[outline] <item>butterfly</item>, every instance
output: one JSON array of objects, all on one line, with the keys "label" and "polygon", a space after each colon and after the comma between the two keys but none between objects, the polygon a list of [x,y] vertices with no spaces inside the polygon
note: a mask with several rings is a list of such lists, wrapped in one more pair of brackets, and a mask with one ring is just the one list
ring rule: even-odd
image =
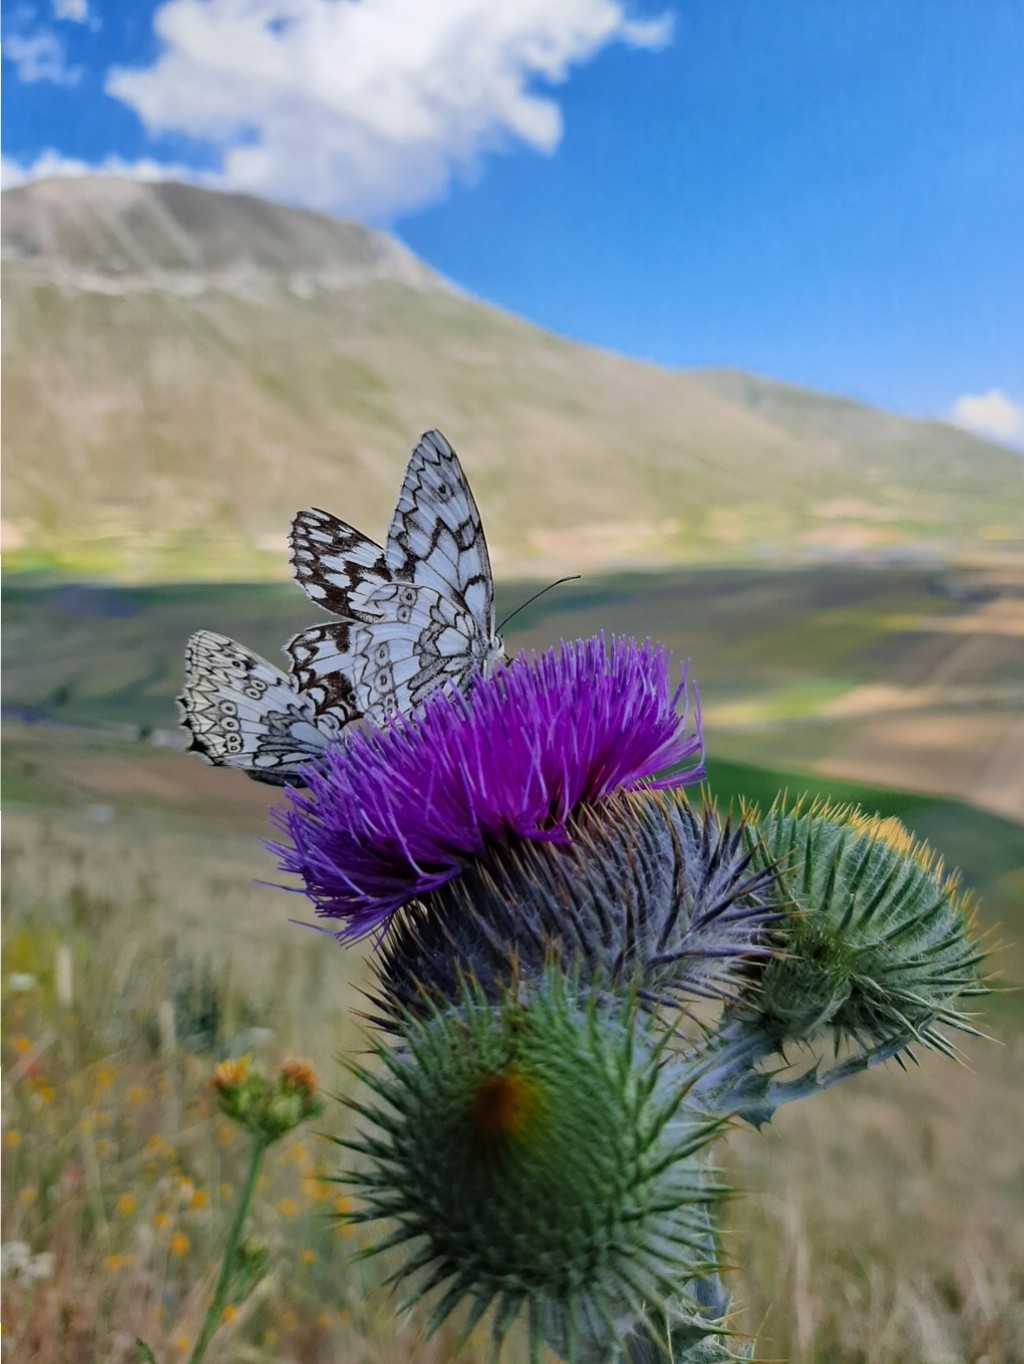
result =
[{"label": "butterfly", "polygon": [[259,780],[281,784],[302,782],[301,768],[341,735],[346,725],[363,715],[376,725],[415,709],[434,688],[447,682],[463,690],[505,655],[495,628],[493,579],[478,510],[454,450],[439,431],[429,431],[413,449],[384,547],[327,512],[312,508],[296,515],[289,538],[294,575],[310,599],[339,618],[297,634],[284,648],[292,663],[289,675],[225,636],[200,630],[187,646],[185,687],[179,702],[193,750],[216,764],[234,767]]},{"label": "butterfly", "polygon": [[413,450],[383,548],[329,513],[314,508],[297,514],[290,536],[292,571],[309,598],[341,619],[299,633],[285,646],[301,691],[312,699],[318,714],[350,702],[377,723],[415,709],[434,688],[447,681],[464,690],[478,672],[486,674],[504,655],[503,643],[495,631],[493,578],[479,513],[456,454],[441,432],[427,431]]}]

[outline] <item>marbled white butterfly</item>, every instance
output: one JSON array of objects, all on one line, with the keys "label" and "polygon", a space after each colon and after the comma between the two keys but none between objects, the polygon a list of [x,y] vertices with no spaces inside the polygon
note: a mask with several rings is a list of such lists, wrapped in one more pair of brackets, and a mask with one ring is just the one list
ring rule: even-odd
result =
[{"label": "marbled white butterfly", "polygon": [[440,432],[429,431],[412,453],[384,547],[328,513],[313,508],[296,515],[290,538],[293,572],[309,598],[340,619],[299,633],[285,647],[292,661],[290,677],[226,637],[202,631],[191,638],[186,654],[186,684],[180,701],[193,748],[215,763],[233,766],[262,781],[287,782],[352,720],[364,714],[377,724],[419,705],[432,688],[446,681],[465,688],[477,671],[487,672],[505,653],[494,626],[493,580],[478,510],[454,451]]}]

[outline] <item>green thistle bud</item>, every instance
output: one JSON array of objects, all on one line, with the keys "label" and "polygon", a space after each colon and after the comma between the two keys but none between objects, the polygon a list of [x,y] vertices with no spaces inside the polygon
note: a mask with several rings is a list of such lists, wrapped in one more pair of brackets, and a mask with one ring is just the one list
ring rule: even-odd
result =
[{"label": "green thistle bud", "polygon": [[913,1040],[950,1053],[950,1044],[936,1029],[936,1024],[970,1030],[962,1002],[987,990],[977,971],[984,956],[972,937],[974,914],[972,902],[929,847],[915,840],[898,820],[866,815],[855,807],[815,803],[804,811],[799,802],[788,811],[777,801],[764,817],[748,810],[749,838],[758,840],[754,864],[777,867],[773,894],[785,914],[775,931],[778,954],[756,970],[759,988],[747,1001],[763,1015],[779,1046],[790,1040],[808,1041],[823,1029],[874,1047]]},{"label": "green thistle bud", "polygon": [[[494,1007],[479,988],[464,985],[458,1009],[405,1019],[402,1045],[374,1042],[381,1070],[354,1068],[373,1093],[372,1106],[353,1105],[376,1129],[359,1140],[341,1143],[369,1159],[350,1180],[365,1202],[355,1220],[395,1219],[396,1230],[367,1253],[402,1246],[408,1256],[394,1278],[410,1281],[410,1302],[445,1284],[427,1324],[432,1332],[464,1301],[469,1306],[467,1333],[491,1307],[496,1345],[523,1311],[535,1359],[545,1341],[569,1359],[618,1359],[632,1330],[657,1330],[659,1312],[686,1280],[712,1272],[708,1213],[722,1193],[696,1155],[722,1130],[723,1122],[696,1110],[686,1099],[693,1076],[666,1051],[666,1035],[628,998],[614,1012],[578,1002],[578,988],[550,969],[527,999],[515,991]],[[708,1321],[708,1334],[722,1326]]]}]

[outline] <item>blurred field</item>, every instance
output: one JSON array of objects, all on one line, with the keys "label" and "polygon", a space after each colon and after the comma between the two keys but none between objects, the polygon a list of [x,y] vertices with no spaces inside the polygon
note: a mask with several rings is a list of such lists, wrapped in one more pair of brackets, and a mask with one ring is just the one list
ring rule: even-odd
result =
[{"label": "blurred field", "polygon": [[[56,1257],[47,1276],[5,1272],[5,1340],[12,1360],[128,1361],[136,1333],[147,1337],[161,1362],[186,1358],[215,1275],[215,1249],[240,1179],[241,1144],[213,1113],[208,1078],[215,1056],[250,1049],[270,1061],[290,1053],[312,1057],[329,1092],[349,1083],[334,1058],[357,1048],[362,957],[288,921],[306,917],[303,900],[258,882],[278,879],[271,856],[259,845],[274,792],[175,751],[173,707],[184,637],[196,626],[224,629],[272,658],[285,637],[315,617],[291,586],[120,589],[17,582],[6,590],[5,751],[4,1239]],[[963,571],[896,568],[789,574],[675,574],[573,583],[523,614],[513,648],[601,628],[654,634],[691,658],[702,689],[712,788],[720,800],[824,789],[900,817],[935,844],[982,895],[982,925],[1008,943],[1024,944],[1024,829],[1011,818],[1023,776],[1011,762],[981,809],[961,801],[979,769],[1008,753],[1021,718],[1022,640],[1015,632],[1021,585]],[[979,1024],[1000,1041],[969,1043],[966,1069],[932,1057],[903,1075],[893,1065],[782,1113],[768,1133],[733,1132],[720,1155],[742,1193],[732,1204],[728,1257],[738,1265],[738,1328],[758,1335],[761,1357],[808,1363],[945,1364],[1024,1361],[1024,995],[985,1000]],[[267,1242],[272,1272],[218,1336],[211,1359],[343,1364],[454,1360],[451,1336],[422,1345],[417,1317],[399,1319],[374,1267],[355,1267],[335,1214],[337,1151],[308,1131],[271,1152],[250,1230]],[[932,732],[940,759],[916,767],[897,739],[910,717]],[[54,970],[59,947],[71,950],[74,1002],[58,1003]],[[1024,956],[1012,946],[996,961],[1010,980],[1024,980]],[[899,774],[899,791],[866,784],[886,779],[883,755]],[[336,1132],[341,1112],[332,1103],[315,1127]],[[484,1344],[474,1338],[458,1359],[483,1360]],[[863,689],[890,688],[872,710]],[[505,592],[506,611],[529,592]],[[978,733],[991,732],[982,762]]]}]

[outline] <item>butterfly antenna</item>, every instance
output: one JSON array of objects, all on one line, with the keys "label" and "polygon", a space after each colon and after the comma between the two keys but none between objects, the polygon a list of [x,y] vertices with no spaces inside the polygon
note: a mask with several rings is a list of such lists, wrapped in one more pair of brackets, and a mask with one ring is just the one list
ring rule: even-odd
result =
[{"label": "butterfly antenna", "polygon": [[504,618],[496,628],[499,633],[508,622],[528,606],[549,591],[558,586],[571,581],[580,580],[582,575],[571,575],[559,579],[537,592]]}]

